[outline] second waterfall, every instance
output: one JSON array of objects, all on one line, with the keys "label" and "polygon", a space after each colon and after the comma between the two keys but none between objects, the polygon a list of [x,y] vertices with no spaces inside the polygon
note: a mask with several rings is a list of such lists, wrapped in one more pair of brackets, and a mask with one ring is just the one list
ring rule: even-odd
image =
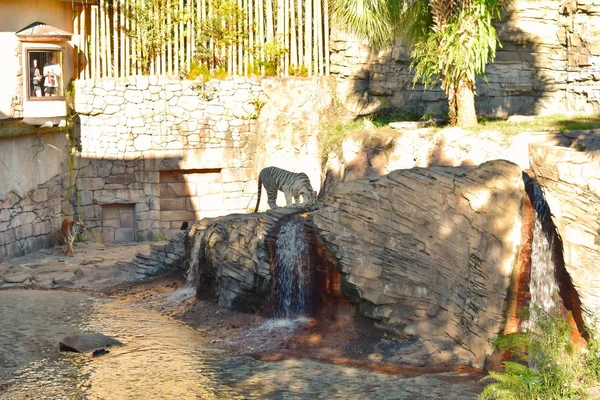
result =
[{"label": "second waterfall", "polygon": [[311,313],[312,305],[312,291],[313,285],[310,268],[310,258],[303,218],[296,216],[282,224],[275,243],[275,305],[274,316],[278,318],[291,318],[301,316],[307,316]]}]

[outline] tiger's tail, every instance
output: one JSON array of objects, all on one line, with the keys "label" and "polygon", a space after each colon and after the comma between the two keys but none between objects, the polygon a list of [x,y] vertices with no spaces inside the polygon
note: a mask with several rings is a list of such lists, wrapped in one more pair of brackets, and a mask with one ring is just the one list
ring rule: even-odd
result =
[{"label": "tiger's tail", "polygon": [[258,210],[261,198],[262,188],[262,180],[259,174],[258,183],[258,191],[256,207],[255,208],[254,212],[255,214]]}]

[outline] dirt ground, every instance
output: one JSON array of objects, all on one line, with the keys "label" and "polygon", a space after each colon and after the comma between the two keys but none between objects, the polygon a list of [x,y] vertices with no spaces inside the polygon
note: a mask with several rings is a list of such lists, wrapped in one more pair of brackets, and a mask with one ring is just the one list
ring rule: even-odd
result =
[{"label": "dirt ground", "polygon": [[[147,281],[122,284],[105,289],[100,293],[122,301],[137,303],[181,321],[209,338],[212,345],[231,355],[245,354],[264,361],[276,361],[291,358],[306,358],[329,363],[353,366],[382,373],[416,376],[424,373],[445,372],[462,372],[461,377],[452,378],[476,381],[483,376],[483,372],[474,368],[439,364],[435,365],[425,362],[415,364],[413,343],[399,342],[373,326],[369,320],[363,318],[307,319],[291,322],[285,326],[278,326],[277,322],[256,314],[241,313],[220,306],[214,301],[196,299],[185,285],[182,274],[172,274]],[[409,362],[396,355],[412,353]],[[173,301],[179,294],[190,297],[182,301]]]}]

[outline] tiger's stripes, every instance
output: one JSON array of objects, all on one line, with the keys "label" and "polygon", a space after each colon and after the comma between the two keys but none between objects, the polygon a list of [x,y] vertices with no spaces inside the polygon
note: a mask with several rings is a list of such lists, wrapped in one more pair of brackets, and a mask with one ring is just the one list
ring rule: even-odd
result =
[{"label": "tiger's stripes", "polygon": [[85,227],[84,222],[77,218],[75,219],[68,217],[63,219],[61,226],[61,230],[65,243],[62,250],[66,255],[73,257],[74,253],[73,245],[77,234],[81,234],[85,232]]},{"label": "tiger's stripes", "polygon": [[[287,206],[292,205],[292,197],[295,201],[296,205],[302,204],[303,207],[307,208],[313,206],[316,202],[317,197],[317,192],[313,190],[308,176],[304,173],[296,173],[272,166],[264,168],[260,171],[258,181],[258,190],[257,203],[254,212],[258,211],[261,198],[262,186],[264,187],[268,197],[268,203],[271,208],[277,208],[276,200],[278,191],[282,191],[285,195]],[[301,195],[303,202],[299,203]]]}]

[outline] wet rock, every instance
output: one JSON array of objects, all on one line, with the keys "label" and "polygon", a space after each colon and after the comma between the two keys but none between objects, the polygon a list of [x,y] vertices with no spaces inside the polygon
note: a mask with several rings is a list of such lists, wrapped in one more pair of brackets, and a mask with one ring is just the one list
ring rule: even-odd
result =
[{"label": "wet rock", "polygon": [[104,349],[100,349],[94,350],[94,352],[92,354],[93,357],[104,355],[110,353],[110,351],[106,349],[102,348]]},{"label": "wet rock", "polygon": [[95,333],[91,334],[84,334],[68,336],[60,340],[59,345],[61,351],[66,351],[84,353],[95,352],[99,350],[104,350],[108,347],[117,346],[121,346],[124,344],[119,341],[103,334],[99,333]]},{"label": "wet rock", "polygon": [[24,271],[18,271],[20,272],[9,273],[5,274],[3,278],[5,283],[23,283],[30,280],[32,276],[30,272]]},{"label": "wet rock", "polygon": [[99,263],[104,261],[104,258],[100,257],[93,257],[95,258],[86,259],[82,261],[81,261],[80,265],[87,265]]}]

